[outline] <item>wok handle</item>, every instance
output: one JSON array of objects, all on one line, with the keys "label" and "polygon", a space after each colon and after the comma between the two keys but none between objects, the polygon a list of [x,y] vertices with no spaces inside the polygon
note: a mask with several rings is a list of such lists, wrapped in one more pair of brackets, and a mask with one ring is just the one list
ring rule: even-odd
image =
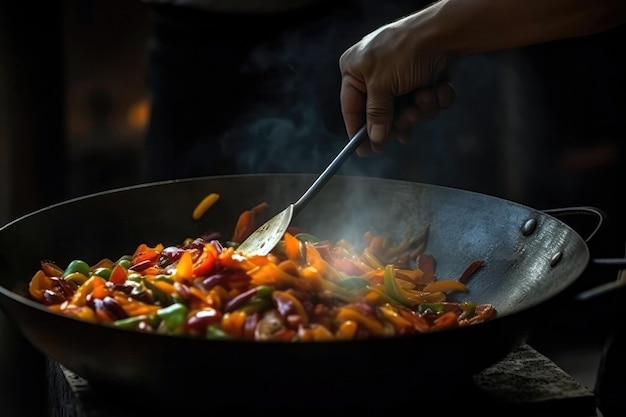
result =
[{"label": "wok handle", "polygon": [[[593,300],[610,297],[616,300],[623,300],[626,295],[626,258],[596,258],[589,261],[594,265],[611,267],[618,270],[618,274],[616,280],[605,283],[581,292],[574,297],[578,301],[584,301]],[[591,226],[591,230],[584,239],[585,242],[589,242],[601,228],[607,218],[606,213],[600,209],[590,206],[582,206],[578,207],[562,208],[544,210],[542,211],[559,219],[566,216],[588,216],[596,218],[597,223]],[[578,232],[578,228],[574,229]]]},{"label": "wok handle", "polygon": [[[551,215],[561,220],[566,216],[588,216],[596,218],[597,224],[593,225],[591,231],[585,239],[583,236],[584,242],[589,242],[597,233],[605,222],[607,216],[605,212],[598,208],[591,206],[576,206],[578,207],[561,208],[542,210],[543,212]],[[574,228],[578,233],[579,231]]]}]

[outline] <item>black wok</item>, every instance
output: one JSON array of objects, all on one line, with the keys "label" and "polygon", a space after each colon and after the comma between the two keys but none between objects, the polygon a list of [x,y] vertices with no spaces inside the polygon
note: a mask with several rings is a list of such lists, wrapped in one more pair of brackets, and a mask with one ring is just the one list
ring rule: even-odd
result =
[{"label": "black wok", "polygon": [[[213,177],[148,184],[110,191],[64,202],[19,218],[0,229],[0,301],[3,310],[37,349],[97,386],[116,386],[117,397],[127,389],[157,398],[184,398],[184,402],[269,405],[276,404],[329,404],[386,403],[391,399],[421,396],[420,389],[446,390],[502,359],[525,340],[533,326],[585,270],[591,257],[584,239],[568,225],[549,214],[510,201],[461,190],[404,181],[335,176],[293,223],[329,239],[344,237],[359,243],[366,229],[401,238],[409,226],[418,231],[430,224],[427,251],[436,257],[439,277],[457,277],[470,262],[481,259],[486,263],[469,281],[470,292],[457,298],[495,305],[499,317],[483,324],[441,332],[401,338],[323,343],[287,343],[210,340],[139,333],[95,325],[54,314],[19,294],[44,259],[54,260],[61,266],[78,257],[90,263],[134,251],[139,242],[177,244],[187,237],[195,237],[210,228],[220,230],[228,239],[239,213],[265,200],[275,212],[297,198],[316,178],[309,175],[278,174]],[[196,204],[210,192],[220,193],[221,199],[200,221],[193,220],[191,214]]]}]

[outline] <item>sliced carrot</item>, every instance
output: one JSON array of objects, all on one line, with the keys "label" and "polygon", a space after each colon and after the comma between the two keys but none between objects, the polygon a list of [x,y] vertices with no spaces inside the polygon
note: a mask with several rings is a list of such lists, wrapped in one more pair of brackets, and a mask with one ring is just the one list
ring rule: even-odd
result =
[{"label": "sliced carrot", "polygon": [[236,224],[234,232],[231,241],[240,243],[244,241],[247,236],[253,231],[255,216],[254,212],[250,210],[247,210],[241,213]]}]

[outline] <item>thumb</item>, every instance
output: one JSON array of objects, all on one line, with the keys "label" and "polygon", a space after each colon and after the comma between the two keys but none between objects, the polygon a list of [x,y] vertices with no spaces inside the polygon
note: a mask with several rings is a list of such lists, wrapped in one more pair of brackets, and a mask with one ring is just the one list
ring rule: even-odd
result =
[{"label": "thumb", "polygon": [[370,140],[370,145],[373,151],[377,152],[381,152],[384,144],[389,138],[392,128],[394,113],[394,96],[387,94],[375,94],[369,93],[367,100],[366,112],[367,122],[367,129]]}]

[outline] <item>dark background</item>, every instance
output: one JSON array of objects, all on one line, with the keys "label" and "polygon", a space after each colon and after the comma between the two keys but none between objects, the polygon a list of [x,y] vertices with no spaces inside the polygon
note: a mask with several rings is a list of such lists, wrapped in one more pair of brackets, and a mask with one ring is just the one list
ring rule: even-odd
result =
[{"label": "dark background", "polygon": [[[456,63],[451,70],[458,97],[455,107],[442,113],[438,119],[416,129],[413,141],[407,145],[392,144],[384,155],[374,161],[359,161],[351,164],[348,173],[392,177],[469,189],[509,199],[540,209],[592,205],[607,211],[611,225],[604,233],[602,242],[592,244],[598,256],[621,256],[624,252],[624,207],[619,195],[624,188],[625,72],[624,48],[619,40],[625,29],[621,27],[603,34],[496,53],[472,56]],[[106,189],[145,182],[143,142],[148,120],[149,107],[145,82],[146,48],[152,30],[149,10],[139,1],[115,0],[64,1],[60,2],[39,2],[36,6],[22,2],[2,2],[0,13],[0,225],[26,213],[66,199]],[[38,381],[22,379],[20,370],[41,367],[41,359],[14,333],[11,325],[0,315],[0,364],[6,377],[0,392],[33,397],[28,391],[44,392]],[[425,2],[387,2],[381,13],[370,13],[361,28],[374,27]],[[338,113],[328,122],[329,129],[337,130]],[[329,161],[335,151],[321,155],[319,164]],[[33,400],[21,406],[36,409],[42,405]],[[328,85],[332,88],[338,73],[329,73]],[[275,137],[276,143],[289,143],[289,137]],[[282,171],[298,170],[297,166],[281,166]],[[328,107],[332,112],[339,108],[337,101]],[[355,41],[366,32],[352,35]]]}]

